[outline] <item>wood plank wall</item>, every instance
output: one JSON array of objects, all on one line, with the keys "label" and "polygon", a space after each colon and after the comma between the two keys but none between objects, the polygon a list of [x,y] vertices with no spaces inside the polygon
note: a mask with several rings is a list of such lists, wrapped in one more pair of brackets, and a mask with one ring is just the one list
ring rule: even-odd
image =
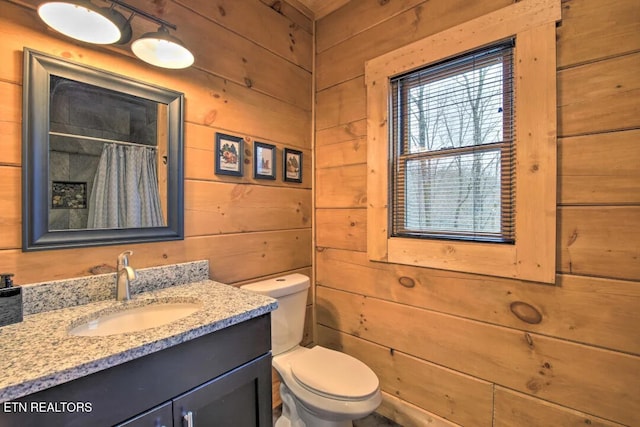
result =
[{"label": "wood plank wall", "polygon": [[[128,3],[177,25],[176,35],[195,53],[196,64],[187,70],[164,70],[147,65],[133,56],[127,46],[106,48],[74,42],[48,29],[33,11],[39,0],[0,0],[0,197],[0,271],[13,272],[17,284],[89,275],[99,266],[115,267],[116,255],[127,248],[134,251],[131,262],[134,268],[205,259],[210,261],[210,278],[223,282],[235,284],[292,272],[311,274],[312,244],[311,142],[312,56],[312,21],[281,2],[273,9],[268,1],[252,0],[210,2],[206,0],[163,1],[133,0]],[[32,252],[21,252],[21,180],[22,50],[26,47],[183,92],[185,97],[185,241]],[[216,131],[244,137],[247,147],[244,178],[214,175],[214,141]],[[256,140],[277,145],[277,177],[274,181],[252,179],[253,144]],[[285,183],[282,178],[282,151],[285,146],[301,150],[304,157],[303,184]],[[134,36],[158,29],[155,25],[139,17],[133,20]]]},{"label": "wood plank wall", "polygon": [[[368,262],[366,254],[366,102],[363,77],[365,61],[416,40],[510,4],[513,0],[413,0],[395,1],[355,0],[316,23],[316,116],[315,120],[316,290],[317,343],[354,355],[372,367],[379,377],[385,401],[378,411],[406,426],[499,426],[640,425],[640,81],[640,2],[633,0],[562,0],[563,19],[557,30],[558,66],[558,221],[556,286],[405,266]],[[539,324],[528,314],[541,313]]]}]

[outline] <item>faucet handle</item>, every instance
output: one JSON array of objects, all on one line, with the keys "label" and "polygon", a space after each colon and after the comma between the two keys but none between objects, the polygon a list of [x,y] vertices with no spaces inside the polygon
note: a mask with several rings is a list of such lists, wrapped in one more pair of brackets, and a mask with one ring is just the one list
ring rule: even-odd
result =
[{"label": "faucet handle", "polygon": [[128,250],[119,254],[117,260],[118,264],[118,268],[128,266],[128,256],[133,255],[133,251],[129,250]]}]

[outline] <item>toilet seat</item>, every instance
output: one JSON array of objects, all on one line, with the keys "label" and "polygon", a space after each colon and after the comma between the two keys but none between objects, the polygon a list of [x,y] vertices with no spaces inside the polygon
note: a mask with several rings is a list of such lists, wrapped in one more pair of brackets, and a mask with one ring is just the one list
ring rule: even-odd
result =
[{"label": "toilet seat", "polygon": [[[289,396],[296,403],[297,411],[322,420],[341,423],[350,420],[362,418],[374,411],[381,403],[382,397],[375,374],[365,365],[366,373],[361,372],[357,367],[359,374],[366,383],[370,382],[370,375],[374,375],[376,386],[372,393],[363,398],[341,398],[334,394],[348,394],[344,390],[327,392],[318,391],[296,379],[292,371],[292,365],[299,363],[298,376],[304,378],[304,368],[299,367],[305,365],[318,376],[325,374],[332,370],[335,359],[333,355],[322,358],[322,363],[314,364],[305,355],[313,351],[314,356],[331,354],[335,351],[318,346],[312,349],[296,346],[288,351],[275,355],[272,360],[273,366],[280,376],[281,382],[281,396]],[[355,376],[350,373],[347,378],[351,379],[350,383],[357,383]],[[322,426],[335,425],[330,423]],[[350,360],[352,356],[345,355]],[[353,394],[363,394],[358,392]],[[325,350],[331,353],[323,352]]]},{"label": "toilet seat", "polygon": [[316,346],[291,360],[290,367],[293,379],[300,385],[309,391],[328,398],[340,400],[361,400],[366,399],[378,391],[379,383],[377,376],[369,367],[362,362],[346,354],[325,348],[320,346]]}]

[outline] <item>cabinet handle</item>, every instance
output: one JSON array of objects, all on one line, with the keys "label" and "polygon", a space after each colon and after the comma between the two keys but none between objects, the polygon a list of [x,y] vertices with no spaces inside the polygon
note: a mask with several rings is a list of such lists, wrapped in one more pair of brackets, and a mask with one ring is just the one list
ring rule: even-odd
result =
[{"label": "cabinet handle", "polygon": [[183,421],[187,422],[186,423],[186,427],[194,427],[193,419],[193,415],[192,411],[188,411],[187,413],[183,415]]}]

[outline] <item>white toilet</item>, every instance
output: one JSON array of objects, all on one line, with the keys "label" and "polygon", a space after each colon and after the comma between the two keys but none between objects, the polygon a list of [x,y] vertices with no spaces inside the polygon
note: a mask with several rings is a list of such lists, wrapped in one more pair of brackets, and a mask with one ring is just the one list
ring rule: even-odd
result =
[{"label": "white toilet", "polygon": [[282,416],[275,422],[275,427],[352,427],[352,420],[365,417],[374,411],[381,403],[381,397],[378,378],[370,368],[360,361],[348,355],[319,346],[309,349],[299,345],[302,339],[309,278],[301,274],[293,274],[285,276],[244,285],[242,288],[278,299],[279,308],[271,313],[273,366],[279,374],[281,379],[280,392],[283,403]]}]

